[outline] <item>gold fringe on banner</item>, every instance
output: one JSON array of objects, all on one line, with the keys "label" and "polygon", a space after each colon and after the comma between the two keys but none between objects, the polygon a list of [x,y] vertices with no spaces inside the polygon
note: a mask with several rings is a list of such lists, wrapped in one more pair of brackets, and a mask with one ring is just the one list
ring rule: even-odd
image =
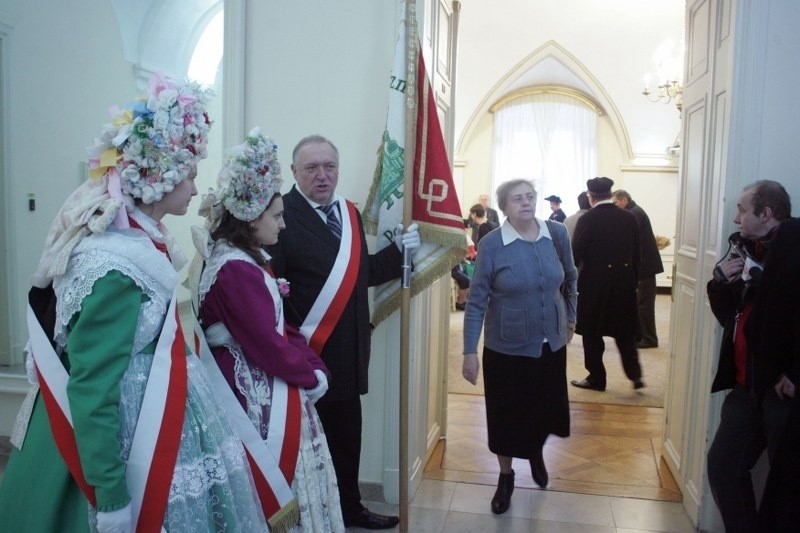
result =
[{"label": "gold fringe on banner", "polygon": [[300,513],[298,503],[296,499],[292,499],[289,503],[279,510],[273,516],[268,519],[269,531],[272,533],[284,533],[289,531],[300,522]]},{"label": "gold fringe on banner", "polygon": [[364,209],[362,211],[362,218],[366,234],[376,235],[378,230],[378,219],[371,216],[370,210],[374,203],[375,197],[378,192],[383,167],[384,137],[383,138],[378,148],[376,156],[376,163],[369,193]]},{"label": "gold fringe on banner", "polygon": [[[452,248],[435,262],[429,266],[423,274],[412,277],[411,289],[410,289],[412,297],[418,294],[427,288],[434,282],[446,275],[449,275],[452,268],[465,256],[464,250]],[[397,291],[376,307],[373,312],[372,319],[372,324],[378,324],[390,316],[400,308],[401,291]]]}]

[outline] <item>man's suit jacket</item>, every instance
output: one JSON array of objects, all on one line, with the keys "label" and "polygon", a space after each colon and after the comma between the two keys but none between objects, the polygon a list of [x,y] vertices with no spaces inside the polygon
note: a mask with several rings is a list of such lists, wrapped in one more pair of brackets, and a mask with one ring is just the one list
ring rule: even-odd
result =
[{"label": "man's suit jacket", "polygon": [[498,213],[495,209],[488,207],[484,210],[486,211],[486,216],[487,220],[496,224],[499,226],[500,223]]},{"label": "man's suit jacket", "polygon": [[[285,319],[292,325],[299,326],[306,317],[329,275],[335,260],[340,243],[319,215],[299,192],[294,188],[283,197],[286,228],[279,234],[279,242],[270,248],[271,264],[276,276],[286,278],[290,283],[290,293],[285,310]],[[354,290],[339,321],[323,349],[321,355],[331,375],[330,388],[321,401],[343,400],[368,392],[368,370],[371,332],[368,288],[400,277],[402,256],[396,246],[388,246],[374,255],[369,255],[365,241],[361,253],[359,273]],[[358,231],[364,241],[363,222],[358,214]],[[342,212],[347,206],[341,205]]]},{"label": "man's suit jacket", "polygon": [[650,220],[645,211],[632,200],[630,200],[626,208],[628,210],[636,216],[640,231],[641,257],[641,263],[639,275],[641,279],[652,277],[664,271],[663,265]]},{"label": "man's suit jacket", "polygon": [[611,203],[601,203],[592,208],[578,220],[572,240],[573,256],[578,272],[578,300],[576,332],[581,335],[604,336],[625,336],[639,334],[637,293],[640,253],[639,228],[635,216],[627,210],[620,209]]}]

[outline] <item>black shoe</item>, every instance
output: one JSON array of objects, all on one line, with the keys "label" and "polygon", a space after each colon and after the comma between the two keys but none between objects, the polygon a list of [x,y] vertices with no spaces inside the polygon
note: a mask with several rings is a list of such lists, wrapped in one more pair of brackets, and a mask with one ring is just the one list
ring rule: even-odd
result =
[{"label": "black shoe", "polygon": [[455,305],[455,309],[459,311],[464,311],[465,309],[466,303],[456,303]]},{"label": "black shoe", "polygon": [[542,450],[540,449],[530,460],[532,479],[542,488],[546,488],[549,480],[548,473],[543,459]]},{"label": "black shoe", "polygon": [[642,379],[641,378],[633,380],[633,386],[634,390],[637,390],[645,387],[646,386]]},{"label": "black shoe", "polygon": [[641,342],[637,344],[637,349],[645,349],[658,348],[658,344],[656,343],[647,343]]},{"label": "black shoe", "polygon": [[491,509],[494,514],[502,514],[506,512],[510,506],[510,501],[514,488],[514,472],[513,470],[508,474],[501,473],[499,477],[497,489],[495,494],[491,502]]},{"label": "black shoe", "polygon": [[344,520],[345,527],[358,527],[364,529],[376,530],[383,529],[389,529],[393,528],[399,524],[399,517],[395,516],[387,516],[374,513],[365,508],[358,514]]},{"label": "black shoe", "polygon": [[587,379],[580,380],[572,380],[571,383],[574,386],[579,388],[584,389],[599,391],[605,391],[605,385],[600,385],[592,382]]}]

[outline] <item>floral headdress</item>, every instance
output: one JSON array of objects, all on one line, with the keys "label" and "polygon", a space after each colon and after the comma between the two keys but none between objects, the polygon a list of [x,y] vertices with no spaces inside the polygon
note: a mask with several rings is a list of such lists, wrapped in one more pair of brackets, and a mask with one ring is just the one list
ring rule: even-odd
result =
[{"label": "floral headdress", "polygon": [[101,136],[89,150],[90,177],[97,180],[107,175],[109,192],[114,195],[118,186],[125,195],[140,199],[146,204],[156,202],[187,177],[197,162],[207,156],[207,138],[211,123],[205,108],[210,92],[194,82],[179,83],[156,73],[149,81],[147,93],[136,100],[121,107],[115,106],[109,110],[113,123],[105,125]]},{"label": "floral headdress", "polygon": [[247,222],[255,220],[264,212],[273,196],[280,191],[282,182],[280,165],[277,158],[277,145],[269,138],[264,136],[259,127],[254,127],[242,143],[227,150],[224,163],[218,177],[218,185],[214,201],[221,203],[235,218]]}]

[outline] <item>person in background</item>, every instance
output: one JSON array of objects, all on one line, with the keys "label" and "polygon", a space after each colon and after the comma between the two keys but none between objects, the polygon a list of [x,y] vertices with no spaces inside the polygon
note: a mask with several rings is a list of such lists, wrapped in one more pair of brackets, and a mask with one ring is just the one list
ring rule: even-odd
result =
[{"label": "person in background", "polygon": [[770,244],[761,284],[756,295],[751,316],[745,329],[748,343],[752,345],[757,358],[764,364],[773,368],[772,374],[780,376],[772,388],[783,402],[788,404],[788,412],[783,431],[771,460],[770,469],[758,512],[758,532],[765,533],[795,530],[800,522],[800,493],[796,486],[800,473],[800,412],[797,387],[800,382],[800,278],[797,274],[800,270],[800,219],[794,218],[782,222],[775,238]]},{"label": "person in background", "polygon": [[[367,393],[371,327],[367,288],[398,278],[401,272],[403,247],[413,250],[421,245],[416,224],[397,235],[394,246],[387,246],[371,256],[368,252],[361,217],[354,205],[335,193],[339,178],[339,152],[330,140],[318,135],[302,138],[293,150],[292,171],[297,184],[283,197],[285,228],[278,243],[270,248],[275,276],[286,278],[291,284],[286,320],[301,330],[321,357],[330,372],[329,390],[316,406],[326,434],[337,477],[345,526],[369,529],[386,529],[395,527],[400,521],[397,516],[385,516],[371,512],[362,505],[358,481],[361,449],[362,417],[361,395]],[[356,273],[352,284],[346,283],[345,272]]]},{"label": "person in background", "polygon": [[[790,196],[779,182],[762,180],[745,187],[738,201],[734,222],[740,230],[729,237],[733,253],[723,258],[714,269],[714,275],[706,286],[711,309],[723,329],[716,375],[713,380],[711,393],[730,389],[722,404],[719,425],[707,454],[707,467],[710,490],[728,532],[757,531],[756,499],[750,472],[766,447],[772,463],[791,403],[785,399],[794,385],[789,376],[797,378],[790,367],[793,359],[792,344],[773,344],[776,340],[789,341],[798,333],[787,334],[786,327],[792,327],[793,314],[777,315],[786,306],[777,303],[782,300],[776,293],[784,290],[783,284],[796,276],[796,270],[785,277],[787,265],[772,263],[771,243],[780,233],[780,223],[791,216]],[[769,293],[762,295],[761,290],[766,273],[765,265],[770,265],[770,271],[784,273],[768,282]],[[751,323],[755,299],[760,302],[758,320]],[[772,299],[777,304],[773,310]]]},{"label": "person in background", "polygon": [[[467,251],[465,257],[451,269],[451,276],[458,286],[458,290],[455,306],[456,311],[464,311],[468,296],[470,283],[475,264],[476,252],[476,247],[469,235],[465,234],[467,241]],[[469,231],[468,220],[465,220],[465,232]]]},{"label": "person in background", "polygon": [[499,222],[500,223],[497,211],[490,207],[489,204],[490,199],[488,194],[482,193],[484,194],[479,195],[479,203],[483,206],[487,220],[499,226]]},{"label": "person in background", "polygon": [[[178,273],[187,260],[162,222],[164,215],[184,216],[195,191],[196,164],[206,156],[210,121],[206,113],[207,93],[194,83],[180,84],[157,74],[150,79],[147,93],[132,103],[111,109],[112,120],[89,151],[90,178],[65,201],[50,230],[42,258],[33,278],[34,287],[44,291],[51,284],[56,296],[55,329],[41,335],[53,335],[58,356],[46,336],[41,344],[33,327],[31,333],[34,360],[28,358],[31,374],[38,374],[44,394],[37,395],[26,434],[15,433],[20,448],[12,453],[0,490],[0,514],[4,531],[130,532],[135,530],[184,532],[215,531],[267,531],[267,524],[254,491],[254,483],[242,443],[230,427],[199,359],[186,350],[175,306]],[[68,405],[72,426],[59,424]],[[66,374],[66,384],[58,385],[57,367]],[[66,401],[49,400],[51,394]]]},{"label": "person in background", "polygon": [[562,201],[560,197],[555,195],[551,195],[544,199],[545,201],[549,201],[550,205],[551,213],[548,219],[554,221],[561,223],[563,223],[566,218],[566,214],[561,208]]},{"label": "person in background", "polygon": [[578,220],[572,242],[574,260],[579,272],[578,291],[577,333],[582,335],[585,365],[588,375],[585,379],[570,381],[573,386],[584,389],[604,391],[608,382],[603,359],[605,347],[603,336],[613,337],[619,350],[626,376],[632,381],[635,390],[644,387],[636,344],[639,332],[636,293],[640,257],[639,230],[635,216],[627,211],[616,208],[611,201],[613,181],[606,177],[597,177],[587,181],[588,196],[592,208]]},{"label": "person in background", "polygon": [[566,378],[566,346],[574,333],[576,312],[576,273],[566,229],[561,225],[535,218],[536,192],[531,181],[516,179],[503,183],[497,190],[498,205],[507,218],[499,230],[488,234],[481,242],[464,319],[463,377],[474,385],[477,380],[479,368],[477,345],[482,328],[484,332],[483,368],[489,450],[497,455],[500,471],[497,489],[491,503],[492,512],[500,515],[508,510],[514,487],[513,457],[529,460],[533,480],[541,487],[546,487],[549,479],[543,456],[543,447],[550,433],[566,438],[571,433]]},{"label": "person in background", "polygon": [[579,206],[579,210],[571,215],[567,216],[563,222],[567,229],[570,239],[572,239],[577,222],[581,216],[587,212],[591,207],[586,190],[577,196],[577,201]]},{"label": "person in background", "polygon": [[500,224],[490,221],[486,215],[486,212],[484,208],[481,204],[475,204],[470,209],[470,218],[472,230],[472,240],[476,247],[481,239],[491,231],[497,228]]},{"label": "person in background", "polygon": [[[283,204],[280,194],[281,172],[275,143],[255,128],[246,137],[243,143],[228,150],[218,178],[217,189],[204,197],[200,212],[207,219],[206,228],[193,230],[204,238],[195,240],[199,257],[203,259],[202,275],[196,284],[190,283],[195,300],[199,306],[199,318],[216,364],[238,400],[230,409],[243,410],[265,442],[277,435],[286,435],[280,449],[295,454],[296,466],[292,472],[282,473],[278,482],[290,484],[294,499],[279,508],[263,501],[271,531],[286,531],[296,524],[306,532],[344,532],[335,474],[325,435],[314,404],[328,389],[327,370],[322,360],[307,344],[302,335],[284,322],[283,299],[291,287],[282,280],[276,280],[269,263],[270,257],[263,247],[274,245],[284,227]],[[285,427],[299,427],[299,438],[293,439]],[[294,398],[298,398],[299,409],[290,409]],[[271,482],[269,470],[264,477]]]},{"label": "person in background", "polygon": [[466,303],[468,297],[471,280],[471,274],[474,268],[474,261],[467,258],[465,258],[451,269],[451,276],[455,281],[458,287],[458,294],[455,305],[455,309],[459,311],[465,311]]},{"label": "person in background", "polygon": [[637,297],[640,325],[640,340],[636,346],[640,349],[658,348],[658,338],[655,321],[656,281],[656,275],[664,271],[663,265],[651,224],[647,214],[631,197],[627,191],[620,189],[613,193],[613,203],[618,207],[629,210],[636,217],[639,228],[641,254]]}]

